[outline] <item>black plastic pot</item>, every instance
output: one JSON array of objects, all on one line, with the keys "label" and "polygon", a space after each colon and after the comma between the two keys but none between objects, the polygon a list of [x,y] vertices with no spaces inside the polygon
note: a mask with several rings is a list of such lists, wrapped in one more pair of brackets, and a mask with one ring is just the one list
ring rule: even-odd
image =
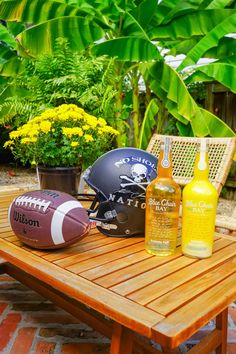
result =
[{"label": "black plastic pot", "polygon": [[79,167],[48,167],[38,166],[37,169],[39,184],[41,189],[47,189],[63,191],[72,195],[76,195],[78,193],[78,189],[80,180],[81,170]]}]

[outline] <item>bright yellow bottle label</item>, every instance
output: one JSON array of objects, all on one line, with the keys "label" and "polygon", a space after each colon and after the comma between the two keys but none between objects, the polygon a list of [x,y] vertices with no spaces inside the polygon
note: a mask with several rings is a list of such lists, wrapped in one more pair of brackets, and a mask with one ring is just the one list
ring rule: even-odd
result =
[{"label": "bright yellow bottle label", "polygon": [[183,203],[183,213],[182,236],[182,250],[184,254],[189,255],[195,257],[203,258],[211,256],[213,243],[215,220],[215,212],[216,208],[215,203],[203,200],[199,200],[185,199]]}]

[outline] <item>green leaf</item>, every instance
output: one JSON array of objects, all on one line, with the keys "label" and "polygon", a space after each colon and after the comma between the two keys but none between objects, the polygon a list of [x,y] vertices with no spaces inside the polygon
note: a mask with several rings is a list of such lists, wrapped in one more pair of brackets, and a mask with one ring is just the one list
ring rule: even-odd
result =
[{"label": "green leaf", "polygon": [[[179,39],[188,39],[194,36],[202,36],[207,34],[222,23],[228,19],[230,20],[231,16],[236,14],[236,10],[226,9],[218,9],[216,10],[205,10],[199,11],[178,17],[172,20],[169,24],[161,26],[153,27],[148,33],[149,37],[153,40],[170,39],[174,40]],[[234,32],[235,26],[234,29],[224,33],[224,34]]]},{"label": "green leaf", "polygon": [[5,26],[0,23],[0,34],[1,42],[4,42],[14,49],[16,49],[17,45],[16,44],[15,38],[13,37]]},{"label": "green leaf", "polygon": [[15,36],[16,36],[20,33],[25,29],[25,27],[23,23],[15,22],[13,22],[7,21],[7,27],[10,32],[11,33]]},{"label": "green leaf", "polygon": [[191,124],[184,125],[184,124],[178,121],[176,124],[177,129],[178,129],[180,137],[181,136],[187,136],[192,137],[194,136],[191,126]]},{"label": "green leaf", "polygon": [[9,21],[18,21],[33,24],[37,24],[57,17],[77,15],[78,16],[85,16],[89,13],[83,9],[82,11],[78,6],[73,6],[61,3],[56,1],[44,0],[13,0],[9,1],[4,1],[0,2],[0,18]]},{"label": "green leaf", "polygon": [[98,40],[103,36],[103,32],[101,28],[97,25],[81,17],[72,16],[70,17],[64,17],[51,20],[30,28],[21,33],[17,38],[23,48],[27,48],[28,55],[35,56],[40,55],[43,53],[48,53],[53,52],[56,38],[61,37],[68,38],[68,44],[70,48],[74,50],[79,51],[85,48],[90,44]]},{"label": "green leaf", "polygon": [[157,1],[155,0],[143,0],[131,13],[132,15],[137,21],[140,25],[141,27],[145,29],[148,26],[152,19],[157,9]]},{"label": "green leaf", "polygon": [[100,43],[96,45],[92,48],[92,53],[96,55],[107,55],[111,57],[114,57],[122,61],[138,62],[141,61],[149,61],[155,59],[157,60],[162,58],[156,46],[149,41],[142,38],[128,37],[122,37],[110,40]]},{"label": "green leaf", "polygon": [[141,26],[134,17],[129,14],[126,14],[125,16],[124,23],[122,31],[122,35],[125,36],[136,36],[140,38],[143,38],[148,40],[148,38],[145,32]]},{"label": "green leaf", "polygon": [[171,55],[175,56],[179,54],[186,54],[196,45],[198,41],[198,37],[197,37],[185,40],[168,41],[164,41],[162,44],[163,47],[170,48],[170,50],[167,55]]},{"label": "green leaf", "polygon": [[3,64],[11,58],[16,56],[16,52],[11,50],[7,45],[3,44],[0,43],[0,64]]},{"label": "green leaf", "polygon": [[197,69],[195,73],[190,76],[186,81],[189,83],[199,81],[211,81],[215,80],[219,82],[230,89],[232,92],[236,93],[236,79],[235,81],[236,73],[236,66],[231,65],[229,64],[221,63],[215,62],[217,63],[210,63],[212,64],[202,66]]},{"label": "green leaf", "polygon": [[139,148],[144,149],[148,148],[147,147],[153,132],[153,128],[155,127],[156,123],[155,117],[159,110],[158,101],[155,97],[149,103],[146,109],[144,117],[141,128],[139,142],[140,140],[139,147]]},{"label": "green leaf", "polygon": [[157,25],[168,22],[176,16],[183,15],[194,10],[196,10],[202,7],[202,5],[200,5],[205,3],[205,0],[199,1],[201,0],[187,0],[183,1],[175,0],[163,0],[159,2],[156,16],[157,20]]},{"label": "green leaf", "polygon": [[213,58],[224,59],[236,54],[236,39],[234,38],[228,37],[224,37],[222,38],[221,38],[216,46],[208,50],[204,53],[203,57],[209,58]]},{"label": "green leaf", "polygon": [[1,65],[0,66],[0,74],[1,76],[12,77],[19,75],[24,69],[22,62],[19,57],[15,56],[10,59],[5,63]]},{"label": "green leaf", "polygon": [[[191,50],[178,68],[179,71],[183,69],[185,67],[194,64],[202,57],[205,52],[211,48],[216,46],[218,43],[219,39],[223,37],[225,34],[232,33],[235,31],[236,23],[236,12],[232,9],[233,13],[229,16],[227,17],[217,25],[204,37],[199,41],[195,47]],[[226,11],[228,10],[222,10],[222,12]]]},{"label": "green leaf", "polygon": [[161,98],[169,112],[177,119],[181,121],[186,124],[190,122],[195,136],[205,136],[209,134],[209,131],[206,123],[199,108],[189,93],[183,81],[174,69],[169,66],[165,63],[157,63],[152,65],[149,69],[149,75],[148,79],[150,83],[150,87],[157,96]]},{"label": "green leaf", "polygon": [[209,129],[210,135],[210,136],[215,137],[231,137],[236,136],[236,135],[232,129],[224,122],[221,119],[210,112],[202,108],[199,108],[203,116],[207,123]]},{"label": "green leaf", "polygon": [[232,4],[232,0],[213,0],[207,7],[207,9],[221,8],[225,8],[227,6]]},{"label": "green leaf", "polygon": [[221,59],[223,60],[218,60],[217,63],[224,63],[231,64],[235,66],[236,66],[236,54],[229,56],[226,58]]}]

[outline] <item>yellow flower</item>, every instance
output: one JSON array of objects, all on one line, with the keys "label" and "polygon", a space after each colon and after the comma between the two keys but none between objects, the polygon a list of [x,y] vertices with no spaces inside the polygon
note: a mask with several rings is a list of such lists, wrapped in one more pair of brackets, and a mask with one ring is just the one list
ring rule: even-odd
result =
[{"label": "yellow flower", "polygon": [[25,137],[27,138],[22,138],[21,141],[22,144],[26,144],[35,143],[37,140],[37,138],[31,138]]},{"label": "yellow flower", "polygon": [[[40,163],[51,165],[64,165],[71,164],[75,165],[81,162],[78,160],[81,158],[88,163],[97,157],[96,156],[106,151],[106,142],[109,149],[110,136],[119,133],[108,125],[105,119],[96,117],[87,113],[82,109],[73,104],[63,104],[63,105],[47,110],[36,116],[14,131],[10,133],[9,141],[5,142],[4,146],[13,150],[15,156],[20,159],[23,163],[28,162],[32,165]],[[94,141],[96,141],[96,150],[87,148]],[[65,148],[70,148],[73,154],[65,154]],[[53,154],[57,157],[57,161],[52,159]],[[74,153],[78,147],[80,154]],[[60,138],[63,133],[63,139]]]},{"label": "yellow flower", "polygon": [[5,142],[3,146],[5,148],[9,147],[15,144],[14,143],[12,140],[9,140]]},{"label": "yellow flower", "polygon": [[70,145],[72,146],[70,147],[76,147],[80,144],[76,141],[72,141]]},{"label": "yellow flower", "polygon": [[74,135],[81,136],[83,136],[83,130],[81,128],[77,127],[71,128],[63,127],[62,130],[63,134],[68,137],[70,138],[71,137]]},{"label": "yellow flower", "polygon": [[18,130],[10,132],[9,137],[11,138],[9,139],[14,139],[18,138],[21,134],[20,130]]},{"label": "yellow flower", "polygon": [[109,133],[108,134],[118,135],[119,133],[118,131],[113,128],[109,126],[105,126],[101,128],[98,130],[98,132],[100,135],[105,133],[105,134]]},{"label": "yellow flower", "polygon": [[84,134],[84,138],[86,142],[92,142],[94,140],[92,136],[88,134]]},{"label": "yellow flower", "polygon": [[98,118],[98,122],[100,126],[105,126],[107,124],[105,120],[106,119],[100,118]]},{"label": "yellow flower", "polygon": [[50,131],[52,124],[52,123],[47,120],[45,120],[41,122],[40,125],[40,130],[44,133],[48,133]]}]

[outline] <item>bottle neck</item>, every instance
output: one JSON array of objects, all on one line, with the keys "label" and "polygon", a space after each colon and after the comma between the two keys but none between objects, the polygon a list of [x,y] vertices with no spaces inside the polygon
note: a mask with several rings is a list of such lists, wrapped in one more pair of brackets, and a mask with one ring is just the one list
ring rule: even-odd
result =
[{"label": "bottle neck", "polygon": [[201,144],[196,154],[196,158],[194,168],[194,179],[203,180],[208,180],[209,172],[209,163],[208,152],[205,140],[202,140]]},{"label": "bottle neck", "polygon": [[171,146],[171,142],[169,137],[165,137],[164,140],[165,141],[161,144],[161,148],[158,163],[158,177],[167,178],[172,178],[172,157]]}]

